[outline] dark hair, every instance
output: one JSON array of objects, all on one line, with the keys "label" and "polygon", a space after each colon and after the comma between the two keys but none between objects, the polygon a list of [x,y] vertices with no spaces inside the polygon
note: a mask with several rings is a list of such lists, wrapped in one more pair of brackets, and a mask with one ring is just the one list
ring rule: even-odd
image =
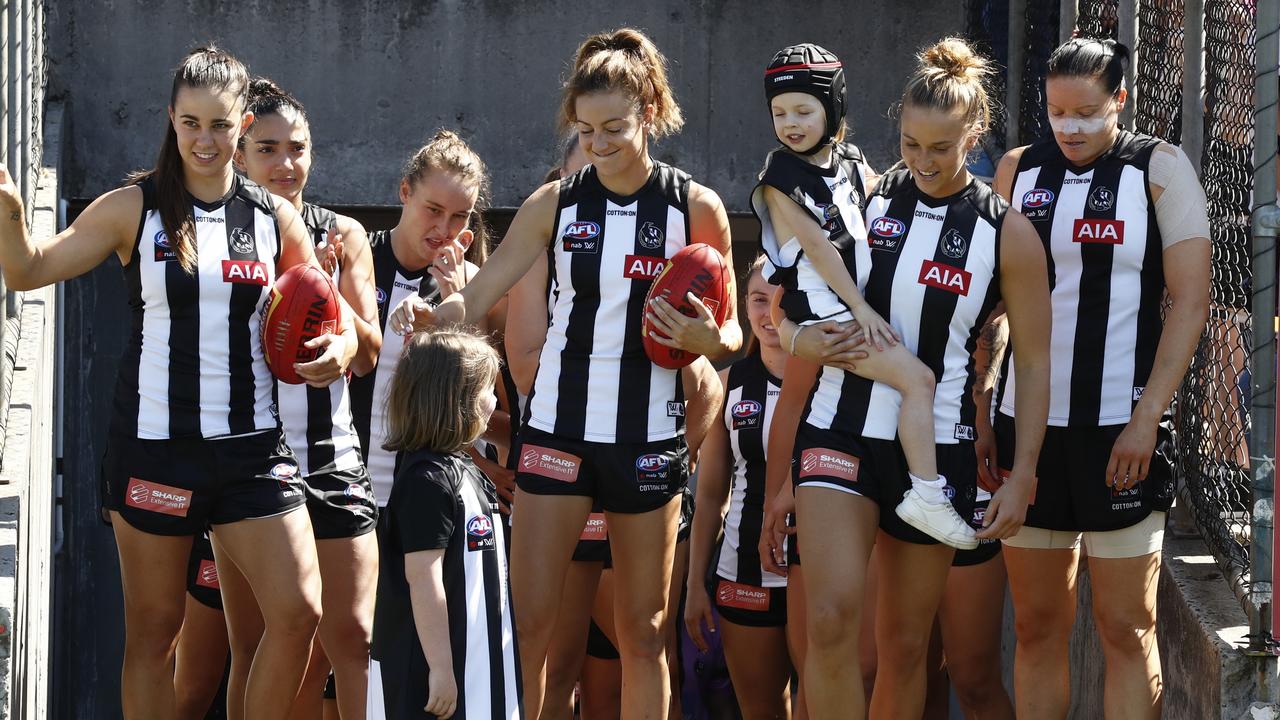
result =
[{"label": "dark hair", "polygon": [[666,59],[647,36],[634,28],[623,28],[589,37],[579,46],[574,58],[572,73],[564,88],[559,120],[566,129],[576,121],[576,99],[582,95],[601,92],[622,91],[634,99],[638,108],[652,103],[655,110],[650,134],[656,138],[676,133],[683,126],[683,118],[668,80]]},{"label": "dark hair", "polygon": [[[195,233],[184,181],[182,161],[172,121],[168,120],[163,141],[154,169],[131,174],[127,180],[134,185],[149,177],[155,184],[157,204],[163,228],[183,270],[190,274],[194,273],[196,265]],[[212,45],[196,47],[188,53],[174,71],[169,106],[173,108],[179,89],[184,87],[206,89],[217,93],[230,92],[235,94],[242,109],[246,106],[249,77],[246,67],[231,54]]]},{"label": "dark hair", "polygon": [[457,134],[450,130],[439,129],[427,143],[414,153],[404,167],[401,180],[412,186],[433,170],[441,170],[459,176],[463,181],[477,190],[477,198],[468,222],[474,238],[465,255],[465,259],[480,267],[488,258],[490,237],[483,215],[488,208],[490,185],[486,166],[475,151]]},{"label": "dark hair", "polygon": [[1046,78],[1061,77],[1099,78],[1111,95],[1117,94],[1123,85],[1131,54],[1129,48],[1116,40],[1078,37],[1069,40],[1055,49],[1048,60]]},{"label": "dark hair", "polygon": [[[267,116],[278,115],[290,121],[300,119],[304,125],[308,124],[304,107],[298,99],[281,88],[271,79],[258,75],[249,82],[247,108],[254,116],[254,123]],[[243,136],[240,143],[243,144]]]},{"label": "dark hair", "polygon": [[917,54],[918,68],[905,85],[902,104],[935,109],[947,112],[957,109],[964,114],[966,125],[977,135],[984,133],[989,126],[992,113],[992,102],[984,81],[991,73],[991,64],[960,38],[949,37],[943,39]]},{"label": "dark hair", "polygon": [[[745,298],[749,292],[749,283],[752,276],[757,273],[762,273],[767,256],[762,252],[755,257],[742,276],[739,287],[741,287]],[[744,355],[760,354],[760,345],[758,339],[752,332],[747,340]]]}]

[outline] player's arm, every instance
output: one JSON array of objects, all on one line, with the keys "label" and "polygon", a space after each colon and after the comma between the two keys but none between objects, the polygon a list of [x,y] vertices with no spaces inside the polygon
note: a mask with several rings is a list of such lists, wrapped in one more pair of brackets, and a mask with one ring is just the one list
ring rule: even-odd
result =
[{"label": "player's arm", "polygon": [[[690,545],[686,592],[685,623],[691,639],[704,652],[708,645],[702,632],[715,628],[704,583],[716,541],[728,505],[730,477],[733,465],[728,432],[723,421],[712,423],[706,435],[696,491],[695,510],[690,533]],[[723,388],[727,383],[727,370],[713,377],[722,389],[718,394],[722,400],[711,414],[713,418],[723,417]]]},{"label": "player's arm", "polygon": [[351,308],[354,327],[358,345],[358,351],[351,364],[351,371],[357,375],[363,376],[374,368],[378,360],[382,339],[378,319],[378,313],[372,255],[366,231],[360,223],[344,215],[338,215],[329,241],[334,243],[333,234],[339,237],[343,257],[339,279],[339,292]]},{"label": "player's arm", "polygon": [[1023,146],[1009,151],[1003,155],[998,164],[995,176],[993,180],[993,187],[999,196],[1011,203],[1012,188],[1020,158],[1027,147]]},{"label": "player's arm", "polygon": [[548,326],[548,265],[545,256],[537,259],[522,278],[509,290],[504,339],[510,371],[520,394],[529,395],[537,372],[541,350],[545,343]]},{"label": "player's arm", "polygon": [[681,369],[681,377],[687,401],[686,406],[686,441],[689,452],[691,467],[697,463],[700,456],[700,449],[710,430],[715,426],[724,401],[724,386],[711,363],[704,357],[699,357],[691,364]]},{"label": "player's arm", "polygon": [[[681,332],[675,328],[667,335],[675,340],[681,334],[679,347],[693,353],[703,355],[712,360],[723,359],[738,351],[744,341],[738,321],[736,284],[733,274],[733,261],[730,230],[727,214],[720,198],[714,191],[697,183],[691,183],[689,195],[690,231],[692,242],[707,244],[720,252],[728,268],[726,301],[728,305],[724,322],[717,326],[712,313],[698,298],[688,295],[699,316],[690,323],[683,323],[684,316],[678,313],[665,300],[657,299],[653,304],[660,320],[677,325],[684,325]],[[661,332],[664,327],[661,323],[657,327]]]},{"label": "player's arm", "polygon": [[18,189],[6,170],[0,166],[0,265],[6,284],[13,290],[30,290],[75,277],[92,270],[114,251],[124,265],[129,262],[142,212],[142,190],[134,186],[119,188],[99,197],[85,209],[71,226],[53,237],[38,244],[33,243],[26,225],[24,208]]},{"label": "player's arm", "polygon": [[[430,712],[438,716],[450,716],[456,704],[457,690],[453,667],[448,611],[443,579],[443,561],[445,549],[405,553],[404,559],[406,580],[409,586],[412,610],[416,631],[428,666],[432,669],[430,676],[432,686],[429,701]],[[444,691],[437,698],[436,683],[443,679],[447,681],[442,684]],[[447,690],[452,686],[452,698]]]}]

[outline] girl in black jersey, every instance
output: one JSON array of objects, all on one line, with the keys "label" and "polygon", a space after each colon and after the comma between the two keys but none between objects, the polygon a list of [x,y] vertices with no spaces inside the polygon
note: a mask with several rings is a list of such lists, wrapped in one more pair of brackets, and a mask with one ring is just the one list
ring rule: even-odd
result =
[{"label": "girl in black jersey", "polygon": [[[1116,42],[1080,38],[1064,43],[1049,57],[1045,94],[1054,137],[1008,153],[998,166],[997,190],[1031,219],[1051,257],[1053,381],[1035,496],[1022,531],[1006,541],[1006,561],[1017,622],[1015,681],[1019,717],[1066,717],[1069,699],[1068,642],[1076,613],[1076,581],[1081,542],[1088,553],[1094,612],[1106,663],[1105,713],[1108,717],[1157,718],[1161,711],[1161,671],[1156,636],[1156,598],[1165,514],[1172,499],[1172,475],[1161,449],[1160,421],[1184,376],[1206,322],[1210,289],[1210,243],[1204,196],[1188,158],[1177,147],[1123,130],[1117,121],[1128,94],[1123,82],[1129,51]],[[1011,451],[1023,452],[1023,406],[1021,369],[1005,374],[995,426],[1001,468],[1007,467]],[[1025,351],[1016,333],[1009,347],[1015,361]]]},{"label": "girl in black jersey", "polygon": [[[283,427],[299,460],[320,563],[323,612],[311,661],[294,712],[318,716],[329,669],[333,669],[339,709],[343,717],[363,718],[378,561],[374,530],[377,509],[351,416],[345,377],[326,389],[277,384],[277,403]],[[256,117],[235,154],[238,167],[252,180],[290,202],[297,209],[316,247],[332,244],[342,247],[335,271],[340,293],[354,311],[355,329],[361,347],[350,367],[359,376],[370,371],[379,353],[381,334],[376,321],[372,260],[365,231],[357,221],[303,201],[303,192],[310,178],[312,147],[309,124],[301,103],[266,78],[251,81],[249,107]],[[254,603],[226,607],[232,646],[232,674],[228,692],[233,699],[242,693],[249,663],[262,631],[261,617]],[[245,582],[235,567],[224,568],[220,581],[226,584]]]},{"label": "girl in black jersey", "polygon": [[[903,342],[937,377],[933,422],[939,469],[948,479],[957,506],[965,515],[976,493],[977,459],[973,444],[976,409],[970,397],[976,376],[971,355],[979,332],[998,300],[1005,301],[1014,340],[1024,350],[1017,371],[1032,385],[1018,387],[1019,403],[1036,417],[1018,417],[1019,429],[1032,444],[1042,430],[1048,387],[1048,293],[1043,252],[1029,223],[966,170],[964,160],[987,126],[991,106],[982,83],[985,66],[962,41],[947,39],[922,52],[920,67],[904,88],[900,125],[902,163],[883,175],[867,204],[868,242],[851,244],[860,267],[867,267],[864,294],[871,306],[903,333]],[[876,546],[879,580],[875,622],[878,668],[870,709],[872,716],[909,717],[922,713],[925,693],[925,654],[954,553],[882,510],[883,502],[895,503],[903,490],[902,451],[895,440],[894,397],[872,382],[825,368],[812,393],[795,441],[795,504],[804,568],[808,622],[804,677],[807,703],[814,717],[861,716],[864,705],[858,657],[858,629],[866,568],[873,542]],[[1007,537],[1019,528],[1034,481],[1034,452],[1021,446],[1012,473],[992,498],[979,537]],[[821,361],[823,340],[817,332],[806,332],[796,344],[798,354]],[[786,319],[780,324],[783,341],[789,343],[797,326]],[[857,369],[857,360],[841,366]]]},{"label": "girl in black jersey", "polygon": [[[101,196],[66,230],[37,247],[27,237],[20,198],[9,176],[0,171],[0,201],[5,207],[6,223],[0,231],[0,261],[7,284],[16,289],[37,287],[81,275],[115,253],[122,263],[135,323],[121,367],[111,432],[103,465],[104,492],[119,550],[127,629],[121,691],[125,717],[173,717],[174,710],[172,647],[183,617],[185,575],[193,536],[210,527],[222,559],[241,568],[261,608],[267,628],[254,659],[243,708],[228,708],[249,718],[284,718],[304,672],[320,612],[320,580],[308,514],[294,511],[304,503],[295,463],[269,410],[272,382],[258,340],[260,311],[274,275],[295,264],[315,262],[312,244],[293,205],[236,176],[231,164],[237,141],[254,119],[245,107],[248,76],[241,62],[215,48],[197,48],[180,63],[173,80],[165,138],[155,169],[133,184]],[[317,339],[320,358],[297,369],[315,387],[334,382],[345,372],[358,348],[350,308],[343,302],[344,334]]]},{"label": "girl in black jersey", "polygon": [[[754,336],[748,356],[720,374],[727,393],[718,421],[707,436],[700,466],[684,617],[689,634],[699,649],[707,649],[703,633],[716,628],[711,610],[713,603],[720,615],[723,646],[738,703],[745,719],[790,717],[789,686],[794,669],[788,646],[789,635],[787,577],[764,570],[755,549],[762,524],[768,429],[779,392],[787,358],[769,314],[771,287],[762,277],[763,255],[752,266],[746,282],[746,313]],[[723,537],[716,549],[716,537],[723,527]],[[798,703],[797,714],[804,716]]]},{"label": "girl in black jersey", "polygon": [[588,38],[579,49],[561,106],[566,125],[575,126],[592,165],[562,182],[544,185],[525,202],[493,259],[468,286],[433,310],[422,305],[403,315],[401,324],[464,321],[480,317],[550,246],[556,298],[522,437],[512,552],[512,586],[517,606],[526,700],[534,714],[541,706],[546,652],[567,566],[594,499],[601,501],[609,524],[617,592],[616,619],[623,663],[624,705],[638,717],[661,717],[667,710],[670,692],[661,625],[667,610],[680,496],[689,471],[682,433],[684,408],[677,373],[654,366],[643,353],[639,326],[647,311],[674,346],[714,358],[734,352],[742,341],[734,307],[720,328],[702,306],[697,318],[684,317],[660,300],[646,308],[643,300],[662,260],[690,242],[705,242],[729,257],[728,221],[718,196],[680,171],[650,158],[648,140],[677,130],[682,120],[666,79],[664,59],[646,36],[627,28]]}]

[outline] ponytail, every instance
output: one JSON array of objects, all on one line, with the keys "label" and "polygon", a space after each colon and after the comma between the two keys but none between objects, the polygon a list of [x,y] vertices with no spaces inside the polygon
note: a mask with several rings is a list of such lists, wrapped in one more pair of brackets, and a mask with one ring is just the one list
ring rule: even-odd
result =
[{"label": "ponytail", "polygon": [[1053,51],[1047,63],[1046,78],[1061,77],[1072,77],[1095,78],[1101,81],[1110,95],[1115,96],[1123,85],[1126,71],[1132,55],[1128,47],[1112,39],[1078,37],[1068,40]]},{"label": "ponytail", "polygon": [[561,126],[568,130],[576,121],[576,100],[586,94],[621,91],[633,99],[639,112],[646,104],[655,107],[650,134],[656,138],[678,133],[683,124],[683,117],[668,80],[666,59],[647,36],[634,28],[623,28],[610,32],[590,36],[579,47],[574,58],[572,74],[564,86],[560,117]]},{"label": "ponytail", "polygon": [[976,137],[985,133],[990,124],[993,103],[984,83],[992,71],[989,62],[977,53],[963,40],[954,37],[943,39],[917,54],[918,66],[916,72],[910,77],[904,89],[902,104],[948,112],[959,110],[963,115],[972,135]]}]

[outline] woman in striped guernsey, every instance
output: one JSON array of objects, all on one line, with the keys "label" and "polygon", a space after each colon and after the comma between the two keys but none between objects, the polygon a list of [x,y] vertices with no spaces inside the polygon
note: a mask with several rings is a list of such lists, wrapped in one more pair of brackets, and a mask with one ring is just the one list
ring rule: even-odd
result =
[{"label": "woman in striped guernsey", "polygon": [[[939,470],[948,478],[958,511],[968,517],[976,494],[977,460],[974,444],[976,406],[971,392],[977,378],[972,356],[980,330],[998,301],[1005,303],[1020,353],[1019,430],[1033,447],[1021,447],[1009,478],[990,500],[981,537],[1007,537],[1020,527],[1034,482],[1035,445],[1043,428],[1048,394],[1048,292],[1043,251],[1029,222],[968,172],[963,161],[988,126],[991,105],[982,82],[987,66],[962,40],[946,39],[925,50],[904,90],[900,120],[901,164],[882,176],[866,208],[868,240],[850,247],[866,272],[863,293],[870,304],[901,332],[903,344],[929,367],[937,379],[933,408],[933,432]],[[925,654],[954,553],[880,508],[885,501],[895,503],[904,489],[903,455],[896,441],[898,394],[888,387],[827,366],[818,379],[796,437],[794,478],[801,550],[804,557],[808,626],[805,664],[806,702],[817,717],[860,715],[863,703],[857,647],[865,571],[873,542],[878,555],[879,589],[875,618],[878,664],[871,715],[920,716],[925,698]],[[804,356],[820,360],[818,332],[804,331],[796,346]],[[780,333],[787,344],[798,327],[784,320]]]},{"label": "woman in striped guernsey", "polygon": [[[754,262],[746,282],[746,313],[754,336],[747,357],[720,373],[727,392],[719,421],[707,436],[699,472],[698,490],[686,591],[685,622],[693,643],[705,652],[704,632],[715,628],[711,607],[713,601],[721,618],[722,642],[736,694],[744,719],[790,717],[788,690],[793,668],[788,648],[787,577],[764,570],[756,549],[763,519],[766,450],[769,428],[787,357],[769,315],[771,287],[762,276],[763,255]],[[708,588],[708,566],[715,557],[715,574]],[[723,540],[713,553],[716,536],[723,525]]]},{"label": "woman in striped guernsey", "polygon": [[[237,141],[254,119],[245,107],[248,73],[237,59],[215,48],[197,48],[180,63],[173,80],[165,139],[155,168],[132,185],[109,192],[90,205],[71,227],[37,247],[27,237],[20,197],[8,175],[0,171],[0,197],[9,218],[0,230],[0,265],[11,288],[35,288],[85,273],[114,253],[122,263],[135,324],[122,363],[102,476],[120,556],[125,603],[126,646],[121,690],[125,717],[172,717],[174,710],[172,647],[183,617],[185,575],[193,536],[210,527],[222,561],[235,563],[244,573],[265,617],[266,631],[253,661],[243,712],[249,718],[285,717],[303,674],[320,611],[320,583],[309,515],[294,511],[304,503],[295,462],[270,411],[273,382],[258,341],[260,312],[275,274],[299,263],[316,263],[311,242],[293,205],[236,176],[231,164]],[[358,348],[350,308],[343,301],[344,333],[319,338],[320,358],[297,369],[308,382],[321,387],[342,377]]]},{"label": "woman in striped guernsey", "polygon": [[[1121,129],[1117,118],[1128,96],[1123,80],[1129,50],[1116,42],[1073,38],[1050,55],[1045,92],[1054,137],[1008,152],[998,168],[996,187],[1030,218],[1051,256],[1053,379],[1035,497],[1022,532],[1006,540],[1006,559],[1017,620],[1016,695],[1019,717],[1065,717],[1069,698],[1068,641],[1076,612],[1075,588],[1081,540],[1089,557],[1094,613],[1107,665],[1104,709],[1109,717],[1159,717],[1161,702],[1161,676],[1156,636],[1156,596],[1165,514],[1172,500],[1172,475],[1161,446],[1167,439],[1158,425],[1186,371],[1206,322],[1210,289],[1210,243],[1204,196],[1188,158],[1177,147]],[[995,423],[1000,468],[1008,467],[1010,452],[1023,450],[1023,369],[1006,372]],[[1016,361],[1024,350],[1016,333],[1009,347]]]},{"label": "woman in striped guernsey", "polygon": [[[323,613],[311,662],[294,712],[319,716],[324,686],[332,667],[342,717],[363,717],[378,559],[374,535],[377,511],[351,414],[346,377],[324,388],[278,383],[276,389],[280,418],[287,439],[299,462],[320,563]],[[367,238],[359,222],[302,200],[312,164],[310,127],[301,103],[264,77],[251,80],[249,107],[255,118],[236,152],[236,165],[252,180],[290,202],[297,209],[317,249],[331,244],[342,249],[332,273],[342,296],[352,308],[360,349],[350,367],[358,376],[371,370],[381,345],[372,281],[373,269]],[[249,664],[262,632],[261,617],[254,602],[226,607],[232,646],[232,673],[227,692],[232,699],[242,696]],[[225,585],[246,582],[235,567],[221,568],[220,581]]]},{"label": "woman in striped guernsey", "polygon": [[517,606],[526,699],[533,713],[541,706],[547,649],[562,590],[561,581],[594,499],[601,501],[609,525],[618,595],[616,620],[623,659],[624,705],[640,717],[661,717],[666,711],[670,693],[662,628],[670,581],[681,494],[689,473],[683,435],[684,407],[678,372],[657,367],[644,354],[639,327],[647,311],[657,317],[655,327],[689,352],[717,359],[735,351],[742,341],[733,305],[720,328],[700,302],[698,318],[685,318],[661,300],[646,309],[644,296],[667,258],[690,242],[704,242],[730,257],[727,216],[715,193],[649,155],[649,139],[678,130],[682,120],[666,77],[665,60],[647,37],[632,29],[588,37],[578,51],[561,107],[565,125],[576,127],[591,165],[566,180],[542,186],[524,203],[492,261],[468,286],[433,310],[414,309],[423,324],[477,319],[524,274],[536,258],[550,249],[554,299],[551,324],[526,415],[513,532],[512,584]]}]

